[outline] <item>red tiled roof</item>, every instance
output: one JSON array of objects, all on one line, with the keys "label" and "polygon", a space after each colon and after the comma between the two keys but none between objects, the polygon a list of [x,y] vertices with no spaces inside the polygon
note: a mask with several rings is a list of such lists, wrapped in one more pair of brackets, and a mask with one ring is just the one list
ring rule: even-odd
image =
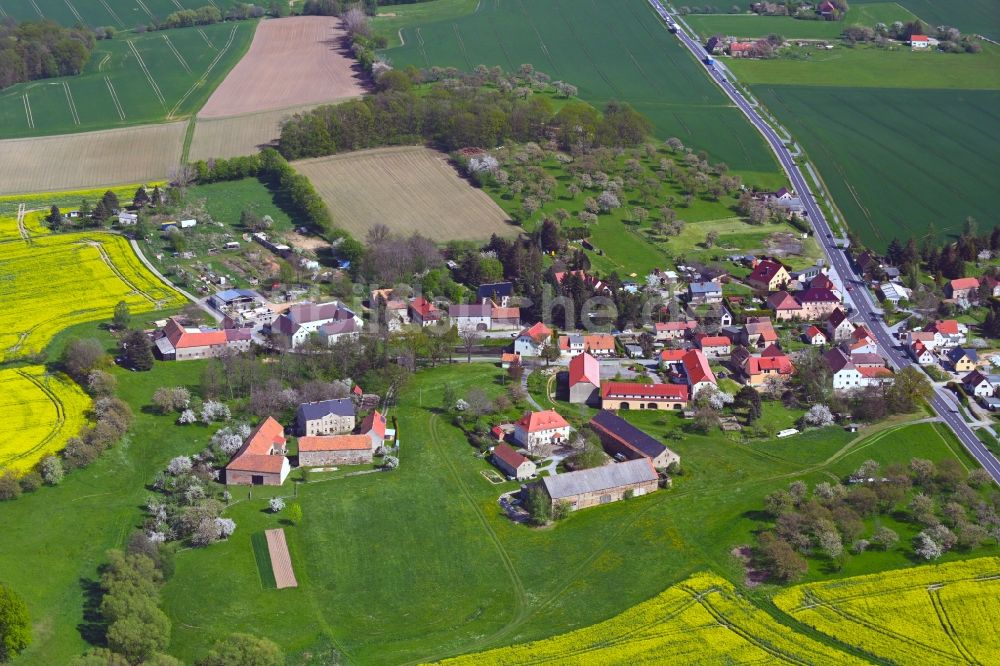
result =
[{"label": "red tiled roof", "polygon": [[164,329],[165,335],[175,349],[180,349],[204,346],[225,345],[228,339],[226,330],[189,331],[174,318],[170,317]]},{"label": "red tiled roof", "polygon": [[377,410],[373,410],[362,422],[360,428],[360,432],[365,434],[366,436],[373,431],[380,441],[385,439],[387,425],[385,416]]},{"label": "red tiled roof", "polygon": [[328,436],[305,436],[298,439],[299,452],[334,451],[365,450],[371,450],[372,446],[371,439],[366,435],[332,435]]},{"label": "red tiled roof", "polygon": [[768,371],[776,371],[780,374],[785,375],[789,375],[793,373],[794,368],[790,360],[786,355],[772,357],[749,357],[747,365],[747,373],[750,375],[758,375]]},{"label": "red tiled roof", "polygon": [[680,331],[691,330],[697,327],[697,322],[692,320],[693,321],[673,321],[662,323],[655,323],[655,331]]},{"label": "red tiled roof", "polygon": [[726,336],[704,336],[698,341],[702,349],[709,347],[716,347],[731,346],[731,340]]},{"label": "red tiled roof", "polygon": [[710,368],[708,361],[704,354],[698,349],[687,351],[682,360],[688,380],[689,385],[694,385],[703,382],[708,382],[715,383],[716,379]]},{"label": "red tiled roof", "polygon": [[664,362],[681,362],[686,350],[674,349],[665,349],[660,352],[659,359]]},{"label": "red tiled roof", "polygon": [[285,458],[283,455],[271,455],[245,454],[233,459],[226,467],[227,470],[247,472],[255,472],[277,474],[281,472]]},{"label": "red tiled roof", "polygon": [[761,353],[761,357],[778,357],[785,356],[784,352],[775,344],[771,344],[766,347]]},{"label": "red tiled roof", "polygon": [[858,372],[864,377],[869,378],[892,377],[892,373],[887,367],[877,367],[863,366],[857,368]]},{"label": "red tiled roof", "polygon": [[227,466],[226,470],[249,471],[259,471],[269,473],[276,473],[281,471],[284,454],[272,454],[272,450],[284,451],[285,443],[283,426],[272,417],[268,417],[255,428]]},{"label": "red tiled roof", "polygon": [[925,42],[929,41],[929,37],[924,35],[912,35],[910,39],[911,42]]},{"label": "red tiled roof", "polygon": [[820,273],[808,284],[812,288],[817,288],[833,290],[835,286],[831,279],[825,273]]},{"label": "red tiled roof", "polygon": [[775,310],[801,310],[802,308],[799,302],[786,291],[779,291],[770,295],[767,300],[767,305]]},{"label": "red tiled roof", "polygon": [[609,334],[584,335],[584,343],[585,349],[596,351],[609,351],[613,352],[615,349],[615,337]]},{"label": "red tiled roof", "polygon": [[828,323],[831,327],[836,328],[845,320],[847,319],[847,315],[841,308],[837,308],[831,312],[827,320]]},{"label": "red tiled roof", "polygon": [[543,322],[538,322],[530,327],[523,330],[517,337],[529,337],[537,343],[539,343],[551,337],[552,331]]},{"label": "red tiled roof", "polygon": [[514,353],[504,352],[501,356],[502,363],[520,363],[520,353]]},{"label": "red tiled roof", "polygon": [[529,433],[544,430],[567,427],[569,425],[562,416],[553,410],[548,410],[541,412],[528,412],[517,422],[521,427]]},{"label": "red tiled roof", "polygon": [[673,384],[647,384],[620,382],[605,382],[601,388],[602,399],[622,397],[649,399],[668,399],[682,401],[688,401],[689,392],[687,385]]},{"label": "red tiled roof", "polygon": [[816,325],[812,325],[807,328],[806,335],[811,339],[821,335],[824,339],[826,336]]},{"label": "red tiled roof", "polygon": [[417,297],[410,303],[410,307],[423,319],[428,319],[437,318],[440,316],[438,310],[433,304],[422,297]]},{"label": "red tiled roof", "polygon": [[980,284],[978,279],[974,277],[969,277],[965,278],[953,279],[949,283],[952,290],[978,289]]},{"label": "red tiled roof", "polygon": [[493,455],[504,462],[512,468],[516,469],[525,462],[530,460],[516,451],[506,443],[502,443],[493,448]]},{"label": "red tiled roof", "polygon": [[569,364],[569,385],[571,388],[577,384],[583,382],[587,382],[595,386],[600,386],[600,367],[598,361],[588,353],[585,352],[572,358]]},{"label": "red tiled roof", "polygon": [[959,334],[958,321],[952,319],[950,320],[938,320],[931,324],[928,324],[924,329],[924,331],[931,332],[937,332],[943,335],[955,335]]},{"label": "red tiled roof", "polygon": [[749,43],[733,42],[730,46],[730,52],[739,52],[748,51],[753,48],[753,44]]}]

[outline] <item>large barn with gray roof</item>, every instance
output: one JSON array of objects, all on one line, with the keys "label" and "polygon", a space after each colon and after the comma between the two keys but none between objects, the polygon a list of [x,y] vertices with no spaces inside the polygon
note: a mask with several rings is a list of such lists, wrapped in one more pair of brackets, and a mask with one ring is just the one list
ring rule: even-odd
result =
[{"label": "large barn with gray roof", "polygon": [[542,486],[552,502],[567,502],[571,510],[575,510],[622,500],[630,490],[633,496],[643,495],[658,490],[658,474],[650,459],[642,458],[580,471],[564,473],[545,477],[541,480]]}]

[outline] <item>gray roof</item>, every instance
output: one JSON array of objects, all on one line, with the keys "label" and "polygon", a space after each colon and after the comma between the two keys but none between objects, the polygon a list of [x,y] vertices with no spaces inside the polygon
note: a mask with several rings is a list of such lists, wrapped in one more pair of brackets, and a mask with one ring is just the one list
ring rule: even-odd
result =
[{"label": "gray roof", "polygon": [[717,292],[721,293],[721,287],[719,284],[712,282],[696,282],[690,284],[689,287],[691,293],[715,293]]},{"label": "gray roof", "polygon": [[619,463],[606,465],[596,468],[544,477],[542,481],[548,494],[553,500],[630,485],[657,480],[658,476],[649,459],[640,458]]},{"label": "gray roof", "polygon": [[492,305],[488,304],[451,304],[449,307],[449,316],[455,318],[487,318],[491,317],[492,311]]},{"label": "gray roof", "polygon": [[341,398],[300,404],[297,413],[297,418],[308,421],[321,419],[328,415],[333,414],[340,416],[351,416],[355,415],[355,408],[353,402],[350,398]]}]

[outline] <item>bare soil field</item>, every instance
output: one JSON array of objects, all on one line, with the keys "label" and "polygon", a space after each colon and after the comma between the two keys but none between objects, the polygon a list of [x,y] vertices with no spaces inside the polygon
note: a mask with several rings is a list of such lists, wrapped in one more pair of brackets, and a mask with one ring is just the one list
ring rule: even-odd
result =
[{"label": "bare soil field", "polygon": [[315,103],[301,106],[221,118],[198,118],[189,154],[190,161],[216,158],[223,159],[255,153],[264,147],[277,141],[280,135],[280,126],[283,120],[295,114],[315,108]]},{"label": "bare soil field", "polygon": [[170,168],[180,164],[186,122],[171,123],[38,138],[13,139],[0,141],[0,194],[17,194],[99,187],[161,179],[167,175]]},{"label": "bare soil field", "polygon": [[295,169],[309,178],[329,208],[335,224],[362,240],[368,229],[376,224],[384,224],[395,233],[406,234],[418,232],[436,241],[488,239],[491,234],[510,236],[518,234],[518,227],[508,222],[508,216],[490,197],[461,178],[442,153],[419,146],[408,146],[376,149],[293,162]]},{"label": "bare soil field", "polygon": [[364,84],[354,66],[354,60],[343,51],[342,38],[345,34],[337,18],[305,16],[264,20],[259,24],[248,52],[229,73],[198,114],[198,118],[217,118],[248,113],[335,101],[360,95],[365,91]]},{"label": "bare soil field", "polygon": [[295,577],[283,529],[270,529],[265,532],[272,567],[277,590],[297,586],[297,581]]}]

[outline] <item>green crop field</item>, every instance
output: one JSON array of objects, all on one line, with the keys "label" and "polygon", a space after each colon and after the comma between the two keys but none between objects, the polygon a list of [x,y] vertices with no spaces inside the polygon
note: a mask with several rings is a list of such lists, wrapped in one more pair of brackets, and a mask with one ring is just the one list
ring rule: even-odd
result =
[{"label": "green crop field", "polygon": [[1000,91],[901,90],[865,88],[765,85],[752,87],[755,94],[796,135],[814,162],[851,227],[871,246],[883,249],[893,236],[921,238],[933,223],[939,232],[957,232],[968,215],[990,225],[995,221],[995,198],[1000,186]]},{"label": "green crop field", "polygon": [[218,0],[214,2],[207,0],[0,0],[0,17],[9,16],[19,21],[36,21],[44,18],[68,26],[82,23],[92,27],[111,26],[120,30],[131,29],[140,24],[148,24],[155,20],[160,20],[182,8],[195,9],[207,5],[215,5],[223,12],[237,0]]},{"label": "green crop field", "polygon": [[482,2],[475,13],[454,19],[434,21],[401,30],[406,45],[385,52],[396,66],[452,66],[469,70],[480,64],[514,70],[528,62],[553,77],[577,85],[582,98],[600,107],[612,98],[628,102],[652,120],[657,137],[679,136],[687,145],[707,151],[714,160],[726,162],[732,169],[745,172],[776,172],[776,162],[759,136],[702,71],[701,67],[666,29],[644,0],[612,2],[557,0],[516,0],[508,2]]},{"label": "green crop field", "polygon": [[247,50],[257,22],[244,21],[142,34],[122,34],[112,40],[99,42],[82,75],[40,80],[9,87],[0,92],[0,139],[87,131],[162,121],[186,116],[197,111],[218,84]]}]

